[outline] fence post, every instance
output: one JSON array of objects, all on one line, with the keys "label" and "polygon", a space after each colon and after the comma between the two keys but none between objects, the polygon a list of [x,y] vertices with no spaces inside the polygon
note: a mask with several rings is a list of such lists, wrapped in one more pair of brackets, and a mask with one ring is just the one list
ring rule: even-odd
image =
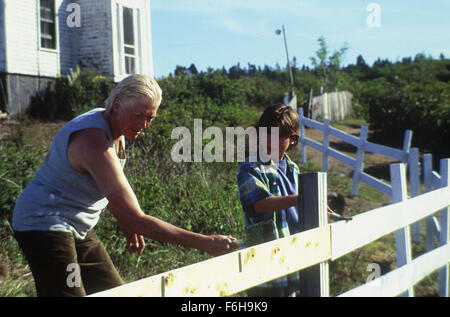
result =
[{"label": "fence post", "polygon": [[[442,246],[446,244],[450,243],[450,234],[449,211],[449,206],[440,211],[439,222],[440,222],[440,226],[439,245]],[[449,275],[449,264],[448,262],[443,268],[439,270],[439,288],[438,292],[439,296],[445,297],[449,297],[449,284],[450,280]],[[450,159],[441,159],[440,163],[441,187],[445,187],[449,186],[450,170]]]},{"label": "fence post", "polygon": [[328,170],[328,155],[329,149],[328,151],[329,143],[329,132],[330,120],[328,119],[324,119],[323,124],[323,131],[322,150],[322,172],[327,172]]},{"label": "fence post", "polygon": [[[406,168],[405,164],[401,163],[397,164],[391,164],[390,167],[391,178],[392,188],[392,199],[393,203],[397,203],[403,201],[407,199]],[[409,224],[403,228],[395,232],[397,263],[398,268],[404,265],[410,264],[412,259],[411,250],[411,237]],[[401,294],[401,296],[414,296],[413,288],[411,285],[405,293]]]},{"label": "fence post", "polygon": [[305,136],[305,131],[304,116],[304,112],[303,107],[299,107],[298,111],[300,126],[300,138],[299,143],[300,141],[301,160],[302,163],[306,163],[307,159],[306,150],[306,145],[304,144]]},{"label": "fence post", "polygon": [[[420,170],[419,153],[418,148],[411,148],[408,157],[409,180],[410,188],[410,197],[417,197],[420,193]],[[412,224],[411,229],[412,241],[419,243],[421,242],[420,230],[421,231],[420,225],[420,221]]]},{"label": "fence post", "polygon": [[361,173],[363,172],[364,160],[365,147],[368,133],[368,127],[366,126],[361,126],[360,133],[360,138],[356,156],[356,163],[354,167],[353,175],[351,193],[350,191],[350,196],[356,196],[358,193],[359,184]]},{"label": "fence post", "polygon": [[[327,226],[328,221],[327,214],[327,174],[322,172],[316,173],[302,173],[299,177],[299,213],[300,231],[306,231],[318,227]],[[300,273],[300,296],[305,297],[329,297],[329,271],[328,262],[323,262],[303,270]]]},{"label": "fence post", "polygon": [[403,148],[404,162],[407,163],[410,150],[411,143],[412,137],[412,131],[410,130],[406,130],[404,136]]},{"label": "fence post", "polygon": [[[430,250],[434,249],[434,237],[439,235],[439,224],[435,216],[431,215],[425,219],[425,233],[426,251],[430,251]],[[424,188],[425,192],[432,191],[434,188],[433,181],[432,154],[424,154],[423,159]]]}]

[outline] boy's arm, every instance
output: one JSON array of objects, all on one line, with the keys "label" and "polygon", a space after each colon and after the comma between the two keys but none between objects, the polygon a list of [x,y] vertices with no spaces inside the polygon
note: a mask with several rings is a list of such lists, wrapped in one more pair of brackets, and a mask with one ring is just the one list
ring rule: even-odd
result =
[{"label": "boy's arm", "polygon": [[258,201],[253,204],[253,208],[257,213],[270,212],[286,209],[293,206],[298,205],[298,195],[290,195],[286,196],[270,196],[264,199]]}]

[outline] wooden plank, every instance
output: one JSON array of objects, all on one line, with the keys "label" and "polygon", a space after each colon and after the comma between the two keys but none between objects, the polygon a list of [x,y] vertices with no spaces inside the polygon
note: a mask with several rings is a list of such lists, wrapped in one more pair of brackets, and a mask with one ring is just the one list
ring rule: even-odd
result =
[{"label": "wooden plank", "polygon": [[116,288],[92,295],[104,297],[117,296],[174,296],[184,296],[188,297],[203,296],[228,296],[260,284],[297,271],[329,259],[331,255],[330,229],[328,226],[307,231],[288,237],[241,250],[157,275],[124,285]]},{"label": "wooden plank", "polygon": [[[410,197],[417,197],[420,193],[420,169],[419,156],[419,152],[418,148],[411,148],[408,157],[409,180],[410,188]],[[421,234],[420,236],[421,228],[421,222],[416,222],[411,225],[411,237],[413,242],[420,243],[421,241]]]},{"label": "wooden plank", "polygon": [[[318,263],[329,260],[331,255],[330,227],[326,227],[313,229],[288,237],[251,248],[242,251],[242,274],[232,279],[232,282],[237,284],[236,291],[245,289],[306,268]],[[221,268],[216,268],[219,272]]]},{"label": "wooden plank", "polygon": [[[440,246],[450,245],[450,233],[449,210],[448,206],[441,210],[439,217],[440,225],[440,229],[439,242]],[[450,288],[450,272],[449,263],[447,263],[444,268],[439,271],[439,286],[438,295],[444,297],[448,297],[450,293],[449,286]],[[447,187],[447,189],[449,185],[450,171],[450,159],[444,159],[440,161],[441,187]]]},{"label": "wooden plank", "polygon": [[93,294],[87,297],[162,297],[162,281],[165,273],[163,273],[156,275],[136,281],[104,291]]},{"label": "wooden plank", "polygon": [[301,147],[301,161],[302,163],[306,163],[307,161],[307,150],[306,145],[304,141],[306,136],[305,132],[304,119],[305,119],[304,116],[303,108],[301,106],[298,110],[299,119],[300,125],[300,138],[299,142]]},{"label": "wooden plank", "polygon": [[367,142],[366,147],[366,151],[369,152],[382,155],[388,157],[389,157],[402,161],[406,160],[405,153],[401,150],[382,145],[376,144],[371,142]]},{"label": "wooden plank", "polygon": [[328,130],[330,125],[330,121],[328,119],[324,119],[323,131],[322,150],[322,172],[327,172],[328,170],[328,157],[329,139],[328,134],[329,134]]},{"label": "wooden plank", "polygon": [[353,168],[355,167],[356,161],[355,159],[344,154],[332,148],[329,148],[329,156],[330,156],[347,165]]},{"label": "wooden plank", "polygon": [[329,131],[330,135],[334,136],[334,137],[338,138],[343,141],[356,147],[358,146],[359,142],[359,138],[356,137],[350,134],[348,134],[334,127],[331,127],[330,125]]},{"label": "wooden plank", "polygon": [[359,184],[364,165],[364,154],[366,150],[367,139],[368,131],[368,126],[361,126],[359,142],[357,146],[356,163],[354,169],[352,181],[352,185],[350,193],[350,196],[356,196],[358,193]]},{"label": "wooden plank", "polygon": [[449,205],[450,205],[450,187],[446,187],[429,192],[402,202],[382,207],[354,216],[351,221],[344,222],[342,221],[330,224],[333,244],[332,247],[332,261],[383,236],[421,219]]},{"label": "wooden plank", "polygon": [[305,136],[304,143],[304,144],[320,152],[322,152],[322,144],[314,140],[310,139],[306,137]]},{"label": "wooden plank", "polygon": [[414,259],[410,264],[401,267],[367,283],[342,294],[338,297],[392,297],[402,293],[403,292],[413,285],[419,282],[425,277],[437,269],[447,264],[450,260],[450,245],[447,244],[424,254]]},{"label": "wooden plank", "polygon": [[[327,206],[327,173],[304,173],[299,175],[299,215],[300,231],[306,231],[314,228],[327,226],[328,221]],[[329,297],[329,269],[327,261],[306,269],[299,273],[301,282],[300,289],[300,296],[305,297]]]},{"label": "wooden plank", "polygon": [[311,119],[305,118],[304,117],[304,122],[305,126],[311,128],[321,131],[323,131],[323,124],[317,121]]},{"label": "wooden plank", "polygon": [[362,172],[360,177],[360,181],[385,194],[391,197],[392,197],[392,186],[383,182],[384,181],[379,180],[372,176],[364,172]]},{"label": "wooden plank", "polygon": [[402,147],[403,151],[404,157],[402,161],[405,162],[407,162],[409,152],[410,152],[411,143],[412,139],[412,130],[405,130],[404,136],[403,149]]},{"label": "wooden plank", "polygon": [[[412,257],[411,242],[411,237],[410,228],[407,224],[406,226],[395,232],[396,252],[397,267],[400,267],[404,265],[408,265],[411,261]],[[405,164],[390,164],[390,169],[392,188],[392,201],[396,203],[404,201],[407,199],[406,172],[406,168]],[[401,296],[406,296],[413,297],[414,291],[412,286],[407,289],[407,291]]]},{"label": "wooden plank", "polygon": [[[437,219],[433,216],[428,216],[425,221],[425,234],[426,232],[425,238],[426,250],[429,251],[434,248],[434,238],[439,236],[439,230],[440,232],[439,225]],[[432,154],[423,154],[423,163],[424,185],[424,189],[426,193],[440,186],[436,187],[433,183],[433,179],[432,160]]]}]

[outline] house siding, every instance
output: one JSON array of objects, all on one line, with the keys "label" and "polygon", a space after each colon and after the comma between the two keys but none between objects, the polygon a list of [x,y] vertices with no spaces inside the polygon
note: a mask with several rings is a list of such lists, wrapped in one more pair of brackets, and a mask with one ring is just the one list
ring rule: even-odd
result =
[{"label": "house siding", "polygon": [[[78,66],[97,70],[101,74],[105,75],[111,80],[117,82],[127,76],[124,71],[121,38],[121,20],[118,16],[117,6],[124,6],[131,7],[139,12],[136,17],[140,22],[136,27],[136,33],[138,48],[136,53],[138,60],[135,72],[153,76],[153,68],[151,44],[150,15],[150,0],[55,0],[57,45],[56,50],[40,48],[39,0],[0,0],[0,73],[6,93],[7,104],[0,107],[6,109],[11,114],[16,114],[27,108],[33,97],[54,86],[54,78],[67,75]],[[67,18],[73,11],[68,12],[67,7],[72,3],[79,4],[81,12],[81,27],[68,27]]]},{"label": "house siding", "polygon": [[74,30],[75,45],[74,50],[76,54],[75,58],[77,63],[82,67],[86,67],[97,70],[100,73],[112,78],[113,70],[112,43],[112,32],[110,4],[110,0],[80,0],[76,2],[80,5],[81,11],[81,27]]}]

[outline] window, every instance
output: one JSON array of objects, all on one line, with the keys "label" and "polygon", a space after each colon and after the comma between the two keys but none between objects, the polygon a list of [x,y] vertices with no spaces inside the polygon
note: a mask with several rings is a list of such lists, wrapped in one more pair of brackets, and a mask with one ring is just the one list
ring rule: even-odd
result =
[{"label": "window", "polygon": [[52,49],[56,49],[56,28],[55,9],[55,5],[54,0],[40,0],[40,25],[41,47],[43,48]]},{"label": "window", "polygon": [[124,46],[125,68],[125,72],[128,74],[135,74],[136,55],[135,34],[134,30],[134,26],[133,9],[125,7],[123,7],[123,32]]}]

